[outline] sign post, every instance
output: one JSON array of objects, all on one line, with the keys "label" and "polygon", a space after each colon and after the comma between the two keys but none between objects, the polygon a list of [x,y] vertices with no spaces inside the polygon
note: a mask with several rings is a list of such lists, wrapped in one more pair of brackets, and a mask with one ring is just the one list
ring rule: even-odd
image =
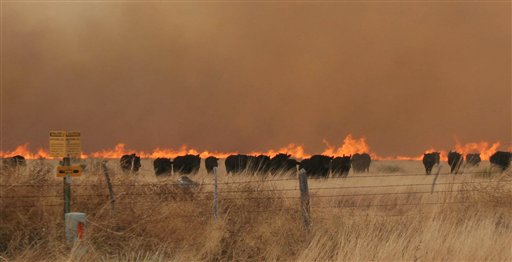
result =
[{"label": "sign post", "polygon": [[72,177],[77,177],[81,176],[81,168],[78,166],[71,166],[71,158],[78,159],[81,157],[81,138],[80,132],[72,131],[49,131],[50,157],[63,158],[62,165],[57,167],[57,177],[63,177],[64,207],[64,214],[71,213],[71,185]]},{"label": "sign post", "polygon": [[[64,203],[64,214],[70,213],[71,211],[71,176],[67,173],[63,180]],[[64,157],[63,160],[63,166],[66,167],[70,167],[70,158],[68,157]]]},{"label": "sign post", "polygon": [[[72,131],[50,131],[49,135],[50,157],[62,158],[62,165],[57,167],[57,177],[63,177],[64,210],[65,226],[65,233],[68,244],[72,244],[85,239],[85,213],[71,213],[71,187],[72,177],[81,177],[81,166],[71,166],[71,158],[76,159],[80,159],[81,155],[81,145],[80,132]],[[86,252],[85,248],[80,249],[80,252]]]}]

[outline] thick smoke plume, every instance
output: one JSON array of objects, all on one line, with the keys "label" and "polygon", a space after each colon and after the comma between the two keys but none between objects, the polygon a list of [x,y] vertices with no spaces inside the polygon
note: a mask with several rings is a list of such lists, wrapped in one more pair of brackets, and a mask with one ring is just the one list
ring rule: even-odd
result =
[{"label": "thick smoke plume", "polygon": [[233,152],[259,152],[292,144],[303,145],[307,152],[320,153],[325,150],[324,139],[334,145],[342,144],[348,134],[364,138],[382,156],[397,155],[416,156],[429,147],[449,149],[457,138],[462,144],[477,141],[500,141],[503,150],[511,144],[511,3],[152,3],[31,3],[2,3],[2,134],[3,152],[28,142],[36,148],[48,146],[48,130],[78,130],[82,132],[84,152],[97,152],[123,142],[136,149],[149,151],[155,148],[179,148],[182,144],[202,151]]}]

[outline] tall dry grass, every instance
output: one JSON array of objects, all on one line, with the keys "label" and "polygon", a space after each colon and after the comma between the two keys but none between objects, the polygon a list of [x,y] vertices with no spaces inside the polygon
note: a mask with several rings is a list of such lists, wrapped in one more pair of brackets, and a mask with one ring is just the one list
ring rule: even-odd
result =
[{"label": "tall dry grass", "polygon": [[[190,177],[201,184],[194,189],[174,186],[178,176],[156,178],[152,173],[150,160],[145,160],[140,174],[128,175],[121,173],[115,160],[108,164],[116,198],[115,211],[109,204],[108,191],[101,167],[97,160],[88,160],[84,176],[73,180],[72,210],[88,213],[87,239],[79,244],[88,248],[84,254],[79,248],[66,246],[64,242],[62,196],[62,180],[54,177],[55,161],[30,161],[27,167],[19,169],[2,169],[0,203],[0,258],[9,261],[254,261],[268,260],[331,261],[397,261],[512,261],[512,191],[510,171],[502,174],[485,172],[485,176],[468,174],[458,175],[440,175],[434,193],[430,193],[433,176],[400,176],[409,173],[421,174],[423,170],[421,163],[414,161],[376,163],[375,173],[356,175],[351,173],[347,179],[309,179],[312,223],[310,230],[305,230],[299,208],[299,193],[297,179],[288,175],[266,178],[249,174],[227,176],[220,167],[220,220],[214,221],[212,213],[212,176],[202,173]],[[482,166],[475,171],[488,170]],[[390,173],[378,173],[392,169]],[[376,185],[389,187],[367,187]]]}]

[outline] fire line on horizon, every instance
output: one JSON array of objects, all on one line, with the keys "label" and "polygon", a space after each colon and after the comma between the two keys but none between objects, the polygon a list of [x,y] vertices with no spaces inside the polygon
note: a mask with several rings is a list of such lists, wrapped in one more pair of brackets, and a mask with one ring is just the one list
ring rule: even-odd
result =
[{"label": "fire line on horizon", "polygon": [[[107,158],[111,159],[120,158],[122,155],[135,153],[143,158],[149,158],[151,159],[161,157],[173,158],[180,155],[190,154],[199,155],[203,158],[210,156],[214,156],[220,158],[225,158],[232,154],[237,154],[241,152],[223,152],[199,150],[184,145],[177,149],[157,148],[149,152],[147,151],[128,149],[125,143],[118,143],[114,148],[101,150],[96,152],[82,153],[81,158]],[[369,153],[374,160],[421,160],[424,155],[412,156],[380,156],[376,152],[372,151],[365,138],[355,138],[350,134],[345,137],[343,143],[339,146],[332,145],[326,140],[323,141],[326,147],[320,154],[332,156],[337,156],[350,155],[358,153]],[[452,149],[464,155],[470,153],[480,153],[483,160],[488,160],[490,156],[498,150],[501,144],[499,141],[494,143],[483,141],[463,144],[457,142]],[[280,153],[286,153],[297,159],[304,159],[310,157],[312,154],[306,151],[302,145],[291,143],[286,146],[276,149],[272,149],[265,151],[253,151],[246,153],[249,155],[266,155],[273,156]],[[51,158],[47,150],[41,148],[35,151],[30,151],[28,143],[17,146],[13,151],[0,151],[0,157],[10,157],[16,155],[21,155],[28,159],[47,158]],[[431,148],[424,152],[441,152],[441,159],[445,161],[447,158],[448,151]],[[506,150],[512,150],[512,146]]]}]

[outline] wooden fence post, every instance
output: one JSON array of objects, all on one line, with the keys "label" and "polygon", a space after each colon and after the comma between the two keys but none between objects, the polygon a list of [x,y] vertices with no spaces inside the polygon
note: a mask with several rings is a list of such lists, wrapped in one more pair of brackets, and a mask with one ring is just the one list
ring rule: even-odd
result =
[{"label": "wooden fence post", "polygon": [[442,166],[443,165],[439,165],[437,173],[435,176],[432,184],[431,193],[434,193],[435,187],[436,182],[440,174],[440,173]]},{"label": "wooden fence post", "polygon": [[109,176],[108,169],[107,164],[106,166],[107,161],[103,160],[102,160],[101,164],[101,168],[106,179],[107,185],[108,187],[110,200],[112,212],[115,212],[115,197],[111,181]]},{"label": "wooden fence post", "polygon": [[301,169],[299,172],[299,183],[301,198],[301,207],[303,222],[306,229],[307,230],[309,230],[310,224],[310,202],[308,184],[307,175],[305,170]]},{"label": "wooden fence post", "polygon": [[218,221],[218,180],[217,167],[215,167],[213,168],[214,182],[214,205],[213,209],[214,213],[214,217],[215,221]]}]

